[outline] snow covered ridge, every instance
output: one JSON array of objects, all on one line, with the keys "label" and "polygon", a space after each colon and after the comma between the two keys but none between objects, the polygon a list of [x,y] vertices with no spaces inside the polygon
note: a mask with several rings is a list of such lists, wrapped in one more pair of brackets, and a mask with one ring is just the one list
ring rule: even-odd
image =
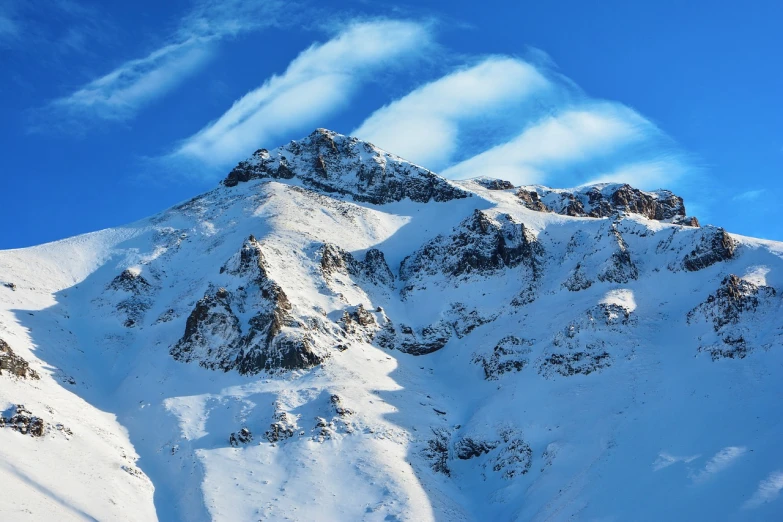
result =
[{"label": "snow covered ridge", "polygon": [[783,518],[783,452],[778,411],[783,389],[783,244],[743,237],[687,219],[682,199],[666,191],[642,192],[625,185],[599,185],[568,190],[515,186],[503,180],[450,181],[356,139],[320,129],[308,137],[242,162],[217,188],[138,223],[27,249],[0,252],[0,514],[8,519],[201,520],[775,520]]},{"label": "snow covered ridge", "polygon": [[546,212],[555,212],[563,215],[598,218],[611,216],[622,212],[642,215],[648,219],[698,227],[698,220],[694,217],[687,217],[683,199],[667,190],[660,190],[653,192],[645,192],[625,184],[595,184],[573,189],[552,189],[540,186],[527,186],[518,188],[517,195],[529,209]]},{"label": "snow covered ridge", "polygon": [[318,129],[306,138],[270,151],[261,148],[248,160],[239,163],[222,183],[229,187],[254,179],[268,178],[279,179],[297,178],[307,187],[329,194],[333,193],[352,196],[355,201],[380,204],[409,199],[416,202],[443,201],[469,197],[469,193],[457,187],[447,180],[425,169],[379,149],[371,144],[347,137],[325,129]]}]

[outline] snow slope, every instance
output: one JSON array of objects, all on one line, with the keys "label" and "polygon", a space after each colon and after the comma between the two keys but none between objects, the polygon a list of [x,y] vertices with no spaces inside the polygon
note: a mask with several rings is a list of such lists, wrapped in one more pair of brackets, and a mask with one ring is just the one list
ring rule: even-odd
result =
[{"label": "snow slope", "polygon": [[[620,185],[558,190],[476,180],[453,183],[360,141],[320,129],[307,138],[272,151],[259,151],[214,190],[141,222],[32,248],[0,252],[0,337],[14,353],[0,352],[0,452],[0,514],[11,519],[142,520],[771,520],[783,518],[783,450],[781,446],[783,244],[737,236],[687,220],[681,200],[669,192],[645,193]],[[33,436],[17,423],[24,416],[43,420],[43,436]]]}]

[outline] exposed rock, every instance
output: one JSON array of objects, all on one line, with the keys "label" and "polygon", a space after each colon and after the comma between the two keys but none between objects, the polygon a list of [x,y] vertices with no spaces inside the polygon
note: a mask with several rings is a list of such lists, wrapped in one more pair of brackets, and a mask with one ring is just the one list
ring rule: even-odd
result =
[{"label": "exposed rock", "polygon": [[174,359],[184,362],[196,361],[201,366],[207,368],[228,371],[234,368],[236,364],[237,347],[241,341],[242,335],[239,320],[231,307],[231,294],[224,288],[220,288],[212,295],[207,295],[197,302],[195,308],[187,319],[185,332],[182,338],[171,348],[170,352]]},{"label": "exposed rock", "polygon": [[441,349],[447,344],[453,333],[452,325],[442,320],[437,323],[428,326],[422,329],[418,335],[409,327],[401,326],[401,333],[399,342],[397,348],[401,351],[413,355],[423,355],[431,353]]},{"label": "exposed rock", "polygon": [[604,282],[627,283],[631,280],[637,280],[639,274],[638,270],[631,258],[628,247],[621,234],[617,230],[615,226],[611,226],[610,233],[616,241],[616,249],[600,271],[597,276],[598,280]]},{"label": "exposed rock", "polygon": [[482,177],[473,179],[473,181],[485,188],[489,190],[509,190],[515,188],[513,184],[509,181],[491,178]]},{"label": "exposed rock", "polygon": [[578,374],[588,375],[605,368],[611,366],[611,357],[607,351],[603,349],[603,342],[588,343],[583,350],[576,350],[557,353],[553,353],[546,357],[541,369],[541,374],[548,374],[547,369],[552,369],[557,373],[564,376],[570,376]]},{"label": "exposed rock", "polygon": [[513,336],[507,336],[500,340],[493,350],[491,354],[474,354],[472,362],[479,364],[483,367],[486,380],[496,380],[503,374],[514,371],[519,372],[529,363],[530,347],[534,342]]},{"label": "exposed rock", "polygon": [[0,428],[9,428],[23,435],[29,435],[33,437],[42,437],[46,430],[46,423],[40,418],[34,415],[22,405],[17,405],[0,414]]},{"label": "exposed rock", "polygon": [[13,291],[16,291],[17,287],[17,286],[15,283],[11,282],[6,282],[2,285],[7,288],[8,288]]},{"label": "exposed rock", "polygon": [[334,409],[336,413],[342,417],[353,415],[354,411],[344,406],[342,399],[339,395],[333,393],[330,397],[330,403]]},{"label": "exposed rock", "polygon": [[296,422],[294,418],[286,412],[282,410],[279,404],[275,404],[275,421],[270,425],[270,429],[265,432],[265,437],[270,443],[274,443],[293,437],[296,432],[297,428]]},{"label": "exposed rock", "polygon": [[458,338],[462,338],[469,334],[477,327],[492,322],[497,318],[497,314],[489,315],[481,315],[478,310],[474,309],[469,310],[464,304],[459,303],[452,303],[450,308],[446,314],[451,323],[451,325]]},{"label": "exposed rock", "polygon": [[125,269],[122,273],[114,278],[108,286],[110,290],[131,294],[122,300],[116,305],[116,309],[126,318],[123,322],[124,326],[128,328],[133,328],[142,321],[145,313],[152,306],[152,301],[149,296],[154,287],[137,271],[129,269]]},{"label": "exposed rock", "polygon": [[345,311],[341,320],[344,330],[348,333],[357,333],[359,329],[363,328],[365,329],[370,326],[377,327],[378,325],[374,315],[370,311],[366,310],[364,306],[361,304]]},{"label": "exposed rock", "polygon": [[14,353],[10,346],[4,340],[0,339],[0,377],[4,371],[16,377],[24,379],[30,378],[36,380],[40,378],[37,372],[31,368],[28,362]]},{"label": "exposed rock", "polygon": [[516,194],[524,206],[531,210],[542,212],[551,212],[552,210],[545,205],[541,200],[538,194],[535,190],[527,190],[521,187]]},{"label": "exposed rock", "polygon": [[[312,339],[308,333],[301,331],[303,325],[293,317],[291,304],[282,288],[270,279],[260,243],[251,235],[244,243],[240,251],[221,268],[221,272],[240,278],[247,283],[237,288],[238,296],[234,297],[226,288],[220,288],[213,294],[208,294],[198,302],[188,318],[184,336],[170,349],[173,357],[184,362],[196,361],[206,368],[228,371],[235,369],[242,374],[255,374],[262,371],[287,370],[309,368],[320,363],[323,359],[315,352]],[[235,303],[242,309],[251,308],[257,312],[248,321],[245,334],[239,319],[231,306]]]},{"label": "exposed rock", "polygon": [[576,267],[569,276],[567,280],[562,285],[562,286],[573,292],[584,290],[593,285],[593,281],[588,278],[585,273],[581,263],[577,263]]},{"label": "exposed rock", "polygon": [[417,274],[430,275],[441,273],[455,277],[474,273],[488,275],[502,268],[511,268],[524,264],[536,274],[540,267],[543,249],[532,232],[527,229],[524,224],[516,222],[510,215],[499,215],[493,218],[478,209],[473,214],[459,225],[450,236],[439,236],[430,241],[414,254],[404,259],[400,268],[400,278],[405,281],[412,280]]},{"label": "exposed rock", "polygon": [[336,431],[334,423],[322,417],[316,417],[316,425],[313,431],[315,432],[313,439],[317,442],[321,443],[326,440],[330,439],[335,435]]},{"label": "exposed rock", "polygon": [[271,151],[260,149],[250,159],[240,162],[229,174],[222,184],[229,187],[254,179],[289,179],[296,176],[306,187],[331,194],[349,195],[356,201],[378,204],[383,204],[407,199],[423,203],[433,200],[438,202],[469,197],[469,193],[431,172],[383,151],[370,144],[323,129],[318,129],[308,137]]},{"label": "exposed rock", "polygon": [[520,437],[517,433],[512,430],[505,430],[501,432],[502,440],[498,454],[494,460],[493,467],[493,471],[501,473],[503,478],[510,480],[519,475],[523,475],[529,472],[532,465],[532,450],[529,444]]},{"label": "exposed rock", "polygon": [[[621,340],[625,328],[631,324],[635,324],[636,320],[630,310],[621,305],[613,303],[602,303],[591,308],[561,331],[556,333],[552,341],[552,345],[539,361],[539,373],[546,377],[557,375],[568,376],[579,374],[588,375],[611,366],[612,358],[606,348],[613,334]],[[622,341],[624,346],[628,341]],[[589,335],[584,335],[585,330]]]},{"label": "exposed rock", "polygon": [[246,427],[244,427],[239,430],[239,432],[231,433],[229,438],[229,442],[232,447],[238,447],[241,445],[245,445],[249,443],[253,440],[253,436],[251,431]]},{"label": "exposed rock", "polygon": [[689,226],[698,226],[698,221],[694,218],[687,218],[682,198],[666,190],[647,192],[636,189],[626,184],[599,184],[570,190],[564,189],[558,190],[537,186],[519,188],[517,195],[525,206],[532,210],[555,213],[577,217],[592,217],[596,218],[607,217],[622,213],[631,213],[640,215],[652,220],[664,221]]},{"label": "exposed rock", "polygon": [[350,253],[333,244],[324,244],[319,251],[321,260],[320,264],[322,272],[327,279],[338,273],[346,274],[355,278],[362,282],[368,282],[380,286],[390,286],[394,281],[394,276],[387,264],[383,253],[377,249],[369,249],[365,254],[364,260],[359,261]]},{"label": "exposed rock", "polygon": [[151,288],[152,285],[138,272],[130,269],[125,269],[122,273],[114,278],[109,285],[112,290],[129,292],[138,295],[144,293]]},{"label": "exposed rock", "polygon": [[492,441],[484,440],[468,437],[464,437],[455,442],[455,453],[456,457],[462,460],[467,460],[479,457],[490,452],[496,448],[501,443],[498,441]]},{"label": "exposed rock", "polygon": [[699,243],[694,250],[689,253],[683,261],[684,268],[689,271],[697,271],[708,267],[716,263],[734,258],[737,244],[723,228],[709,227],[705,227]]},{"label": "exposed rock", "polygon": [[450,477],[451,471],[449,465],[449,443],[451,435],[448,430],[441,428],[432,428],[433,437],[427,441],[427,445],[423,452],[423,456],[430,461],[432,470]]},{"label": "exposed rock", "polygon": [[753,284],[732,274],[723,279],[718,290],[709,296],[707,300],[687,313],[687,324],[693,324],[700,320],[707,320],[711,323],[718,342],[700,345],[700,350],[709,353],[713,360],[724,358],[744,358],[754,348],[748,341],[753,340],[758,332],[747,326],[751,322],[750,317],[777,295],[773,287]]}]

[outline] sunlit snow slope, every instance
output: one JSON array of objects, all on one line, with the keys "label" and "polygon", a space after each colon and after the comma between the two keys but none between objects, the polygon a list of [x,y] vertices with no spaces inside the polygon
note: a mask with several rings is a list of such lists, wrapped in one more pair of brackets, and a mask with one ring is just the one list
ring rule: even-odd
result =
[{"label": "sunlit snow slope", "polygon": [[261,150],[235,168],[218,188],[151,218],[129,225],[31,248],[0,251],[0,518],[11,520],[550,520],[783,520],[783,415],[783,244],[737,236],[687,217],[681,199],[665,190],[647,194],[624,185],[599,185],[567,190],[520,186],[484,178],[454,183],[360,141],[320,129],[306,138],[271,151]]}]

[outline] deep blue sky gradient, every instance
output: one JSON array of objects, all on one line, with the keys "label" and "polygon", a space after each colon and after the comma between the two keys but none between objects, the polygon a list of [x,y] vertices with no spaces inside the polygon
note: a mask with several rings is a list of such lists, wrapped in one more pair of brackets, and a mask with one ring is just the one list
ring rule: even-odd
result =
[{"label": "deep blue sky gradient", "polygon": [[[383,16],[434,20],[436,39],[445,51],[443,68],[458,64],[461,57],[491,54],[529,56],[531,47],[545,51],[560,70],[592,97],[617,101],[632,107],[666,131],[704,172],[699,183],[674,187],[712,223],[741,234],[783,240],[783,231],[778,214],[783,193],[783,67],[783,3],[769,0],[746,3],[701,1],[516,2],[492,1],[402,2],[383,8],[361,2],[322,2],[313,8],[313,17]],[[48,112],[47,104],[130,59],[146,55],[176,24],[191,5],[189,1],[85,4],[88,15],[64,14],[43,1],[16,13],[27,31],[0,45],[0,248],[23,247],[135,221],[214,187],[220,177],[174,173],[154,160],[219,116],[238,98],[285,68],[307,45],[329,38],[315,26],[264,29],[220,42],[214,60],[171,92],[140,110],[135,117],[123,122],[71,122]],[[371,84],[345,109],[317,125],[348,133],[374,110],[445,71],[421,66]],[[258,147],[272,147],[307,134],[311,129],[293,132],[279,143],[258,143]],[[66,39],[69,23],[82,29],[77,40]],[[734,199],[747,191],[760,191],[753,197]]]}]

